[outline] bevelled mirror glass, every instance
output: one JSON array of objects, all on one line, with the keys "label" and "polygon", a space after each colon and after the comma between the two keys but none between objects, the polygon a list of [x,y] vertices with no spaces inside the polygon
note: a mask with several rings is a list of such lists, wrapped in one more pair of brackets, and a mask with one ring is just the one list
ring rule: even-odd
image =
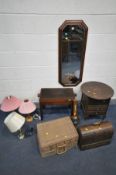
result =
[{"label": "bevelled mirror glass", "polygon": [[83,71],[84,61],[86,46],[87,36],[88,28],[85,23],[81,20],[66,20],[59,28],[59,82],[64,86],[75,86],[79,84],[82,80]]}]

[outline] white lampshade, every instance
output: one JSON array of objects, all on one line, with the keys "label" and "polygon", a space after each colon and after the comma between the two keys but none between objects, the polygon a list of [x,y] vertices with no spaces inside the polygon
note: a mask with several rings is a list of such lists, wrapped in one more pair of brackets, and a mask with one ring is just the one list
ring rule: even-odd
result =
[{"label": "white lampshade", "polygon": [[10,113],[6,118],[5,117],[4,123],[10,131],[12,133],[16,132],[21,129],[25,122],[25,117],[24,117],[19,114],[15,112]]}]

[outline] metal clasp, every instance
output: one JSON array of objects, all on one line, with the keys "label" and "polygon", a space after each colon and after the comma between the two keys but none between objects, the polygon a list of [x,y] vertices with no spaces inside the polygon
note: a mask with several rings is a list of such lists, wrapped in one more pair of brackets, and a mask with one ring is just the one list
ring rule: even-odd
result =
[{"label": "metal clasp", "polygon": [[67,151],[66,144],[62,144],[64,145],[60,145],[58,146],[57,144],[57,154],[62,154],[66,152]]}]

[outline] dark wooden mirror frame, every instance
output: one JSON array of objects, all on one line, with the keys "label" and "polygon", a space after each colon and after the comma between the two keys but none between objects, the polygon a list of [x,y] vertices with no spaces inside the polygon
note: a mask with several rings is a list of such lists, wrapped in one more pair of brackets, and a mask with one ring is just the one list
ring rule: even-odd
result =
[{"label": "dark wooden mirror frame", "polygon": [[[59,60],[58,65],[59,63],[58,67],[59,71],[58,69],[59,73],[58,71],[59,78],[58,76],[59,82],[60,84],[64,86],[75,86],[79,84],[82,80],[83,72],[84,62],[86,47],[87,40],[88,28],[86,24],[85,24],[83,20],[65,20],[63,24],[59,27],[58,34],[58,56]],[[74,26],[72,25],[77,26],[78,26],[82,28],[84,32],[84,38],[83,36],[82,46],[80,60],[80,75],[77,82],[73,84],[64,84],[62,81],[62,38],[63,30],[68,26]]]}]

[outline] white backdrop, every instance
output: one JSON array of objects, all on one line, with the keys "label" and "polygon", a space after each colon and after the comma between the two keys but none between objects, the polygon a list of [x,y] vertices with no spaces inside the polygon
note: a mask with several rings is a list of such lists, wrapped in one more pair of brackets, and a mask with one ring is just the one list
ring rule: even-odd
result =
[{"label": "white backdrop", "polygon": [[[37,94],[41,88],[50,87],[62,87],[58,82],[58,27],[67,19],[83,19],[89,28],[85,61],[83,78],[83,82],[92,80],[97,81],[101,81],[113,87],[114,90],[116,90],[116,0],[94,0],[47,0],[0,0],[0,100],[2,100],[5,96],[10,95],[14,95],[22,99],[29,98],[35,101],[37,100]],[[74,88],[74,90],[77,94],[78,98],[80,98],[80,85]],[[116,98],[116,94],[115,94],[113,98]]]}]

